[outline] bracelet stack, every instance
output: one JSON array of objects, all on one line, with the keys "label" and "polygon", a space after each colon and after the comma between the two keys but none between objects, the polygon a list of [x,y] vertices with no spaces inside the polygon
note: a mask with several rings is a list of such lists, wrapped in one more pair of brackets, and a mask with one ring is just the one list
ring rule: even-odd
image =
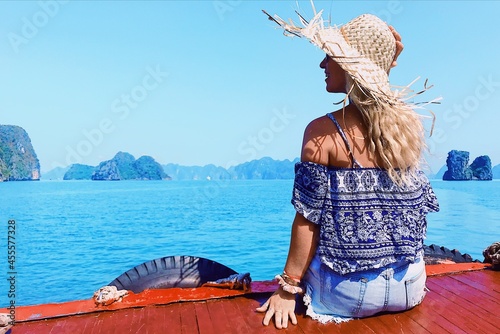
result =
[{"label": "bracelet stack", "polygon": [[289,276],[285,271],[280,275],[276,275],[275,278],[278,282],[284,291],[285,291],[292,294],[301,294],[304,292],[302,287],[300,285],[300,279],[293,277]]}]

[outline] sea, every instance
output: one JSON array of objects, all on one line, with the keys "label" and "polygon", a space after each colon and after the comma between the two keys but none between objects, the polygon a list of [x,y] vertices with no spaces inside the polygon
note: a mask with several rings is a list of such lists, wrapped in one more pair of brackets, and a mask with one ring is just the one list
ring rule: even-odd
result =
[{"label": "sea", "polygon": [[[16,306],[59,302],[91,298],[94,292],[134,266],[153,259],[174,255],[188,255],[206,258],[219,262],[241,273],[250,272],[252,280],[270,280],[283,269],[287,254],[294,211],[290,202],[294,180],[253,180],[207,181],[68,181],[6,182],[0,184],[0,308],[14,302]],[[478,181],[456,182],[431,180],[433,187],[440,203],[441,212],[429,214],[426,244],[437,244],[469,254],[475,259],[483,260],[482,251],[493,242],[500,241],[500,181]]]}]

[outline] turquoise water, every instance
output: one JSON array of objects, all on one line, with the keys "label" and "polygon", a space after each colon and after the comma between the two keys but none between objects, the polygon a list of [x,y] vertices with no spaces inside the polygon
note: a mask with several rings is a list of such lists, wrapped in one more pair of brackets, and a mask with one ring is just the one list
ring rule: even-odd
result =
[{"label": "turquoise water", "polygon": [[[0,269],[6,279],[0,279],[0,307],[10,303],[8,277],[7,248],[8,219],[14,219],[16,228],[15,299],[17,305],[28,305],[90,298],[95,290],[111,281],[125,271],[145,261],[171,255],[192,255],[208,258],[224,264],[239,272],[250,272],[254,280],[268,280],[282,270],[288,249],[290,227],[294,212],[290,203],[292,180],[246,181],[132,181],[110,182],[80,181],[8,182],[0,184],[0,219],[3,232],[0,236]],[[441,212],[429,215],[428,244],[434,243],[458,249],[482,261],[482,250],[491,243],[499,240],[500,216],[500,182],[454,182],[432,181],[441,206]]]}]

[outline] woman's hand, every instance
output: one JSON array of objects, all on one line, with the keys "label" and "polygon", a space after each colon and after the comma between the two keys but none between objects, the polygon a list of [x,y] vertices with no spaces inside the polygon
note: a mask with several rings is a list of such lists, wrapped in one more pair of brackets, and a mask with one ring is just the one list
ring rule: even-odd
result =
[{"label": "woman's hand", "polygon": [[404,44],[403,46],[401,35],[397,32],[393,26],[389,26],[389,28],[393,34],[396,41],[396,52],[393,61],[391,65],[391,68],[393,68],[397,66],[397,59],[403,50],[404,48]]},{"label": "woman's hand", "polygon": [[280,287],[262,306],[256,309],[256,311],[261,312],[266,312],[263,321],[263,325],[267,326],[274,315],[275,320],[275,324],[278,329],[287,328],[289,320],[290,320],[292,324],[296,325],[297,321],[295,313],[295,306],[296,304],[295,295],[292,294],[285,291]]}]

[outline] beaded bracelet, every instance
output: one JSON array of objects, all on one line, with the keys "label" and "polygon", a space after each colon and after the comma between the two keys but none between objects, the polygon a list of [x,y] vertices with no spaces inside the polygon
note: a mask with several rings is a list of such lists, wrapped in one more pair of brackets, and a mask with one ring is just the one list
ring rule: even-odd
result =
[{"label": "beaded bracelet", "polygon": [[299,286],[299,283],[293,280],[284,273],[285,274],[277,275],[276,274],[275,278],[284,291],[285,291],[292,294],[301,294],[304,292],[303,288]]},{"label": "beaded bracelet", "polygon": [[294,281],[298,284],[300,284],[301,280],[300,276],[296,276],[290,275],[285,271],[283,271],[283,276],[288,278]]},{"label": "beaded bracelet", "polygon": [[286,284],[288,284],[296,287],[300,285],[300,281],[297,281],[291,278],[285,273],[284,273],[280,275],[280,276]]}]

